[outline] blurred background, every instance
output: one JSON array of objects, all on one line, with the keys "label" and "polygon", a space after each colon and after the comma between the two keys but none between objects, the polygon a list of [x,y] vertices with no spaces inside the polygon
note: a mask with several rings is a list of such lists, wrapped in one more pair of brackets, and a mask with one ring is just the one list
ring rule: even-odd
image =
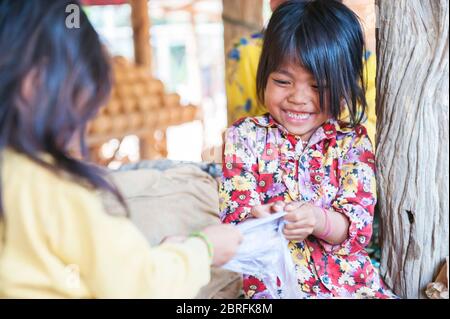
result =
[{"label": "blurred background", "polygon": [[[93,161],[114,169],[124,164],[141,160],[167,158],[173,160],[203,162],[220,161],[222,134],[227,125],[227,100],[225,91],[226,55],[241,38],[262,30],[270,17],[271,12],[268,0],[83,0],[83,7],[113,59],[114,75],[114,86],[110,100],[88,127],[87,139]],[[347,4],[359,15],[365,27],[368,49],[375,53],[375,13],[374,0],[346,0]]]}]

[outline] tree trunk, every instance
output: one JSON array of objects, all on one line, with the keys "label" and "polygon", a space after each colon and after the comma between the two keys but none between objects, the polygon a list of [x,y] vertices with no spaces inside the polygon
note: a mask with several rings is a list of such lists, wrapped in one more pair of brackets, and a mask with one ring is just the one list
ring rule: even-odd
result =
[{"label": "tree trunk", "polygon": [[233,47],[234,42],[239,38],[262,30],[263,24],[263,0],[223,0],[223,16],[222,14],[224,25],[224,43],[225,53],[227,54],[229,50]]},{"label": "tree trunk", "polygon": [[377,48],[378,63],[377,78],[377,132],[378,206],[381,217],[381,273],[387,283],[401,298],[425,298],[424,289],[433,279],[449,251],[449,93],[448,44],[449,0],[377,0],[378,21]]}]

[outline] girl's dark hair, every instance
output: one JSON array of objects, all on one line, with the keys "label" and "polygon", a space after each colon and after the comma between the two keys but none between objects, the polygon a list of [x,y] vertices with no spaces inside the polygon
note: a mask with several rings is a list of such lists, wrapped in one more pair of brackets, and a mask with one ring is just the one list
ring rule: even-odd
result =
[{"label": "girl's dark hair", "polygon": [[[360,22],[356,14],[343,4],[338,1],[330,0],[316,0],[310,1],[290,0],[280,6],[274,11],[264,35],[264,42],[257,73],[257,94],[260,101],[264,104],[264,95],[269,75],[278,70],[282,63],[287,62],[297,63],[312,73],[318,85],[321,111],[328,111],[334,118],[339,119],[341,114],[341,99],[345,100],[349,111],[351,126],[357,125],[364,119],[367,103],[365,98],[366,84],[363,74],[363,59],[365,52],[364,36]],[[327,98],[329,109],[325,110],[325,98]]]},{"label": "girl's dark hair", "polygon": [[[104,170],[76,159],[71,154],[70,148],[75,138],[79,143],[83,157],[87,156],[84,135],[85,126],[109,96],[112,80],[109,57],[100,42],[99,37],[88,20],[79,3],[72,0],[1,0],[0,5],[0,152],[7,148],[20,152],[39,164],[56,172],[67,172],[79,181],[95,188],[112,192],[123,205],[125,203],[114,185],[106,180]],[[79,10],[79,26],[75,15],[72,19],[68,16],[72,11],[66,12],[66,8],[73,8],[73,4],[77,5]],[[24,82],[31,77],[33,88],[29,94],[24,94]],[[41,156],[45,152],[53,157],[53,163],[45,162]],[[0,218],[3,214],[2,202],[0,200]],[[74,23],[66,25],[67,21]]]}]

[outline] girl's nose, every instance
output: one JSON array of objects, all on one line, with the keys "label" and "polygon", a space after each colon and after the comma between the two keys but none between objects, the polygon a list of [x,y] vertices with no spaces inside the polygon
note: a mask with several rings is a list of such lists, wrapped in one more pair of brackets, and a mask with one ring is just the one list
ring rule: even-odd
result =
[{"label": "girl's nose", "polygon": [[309,100],[307,91],[303,88],[294,88],[290,94],[289,94],[287,99],[288,103],[295,105],[302,105],[307,104]]}]

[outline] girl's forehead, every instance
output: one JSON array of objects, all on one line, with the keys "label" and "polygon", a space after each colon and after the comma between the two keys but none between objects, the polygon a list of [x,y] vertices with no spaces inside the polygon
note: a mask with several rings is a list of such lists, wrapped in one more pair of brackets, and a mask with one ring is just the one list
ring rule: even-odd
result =
[{"label": "girl's forehead", "polygon": [[286,60],[281,63],[278,66],[274,71],[275,72],[285,74],[292,77],[309,77],[313,78],[313,74],[307,69],[297,60],[297,61],[290,60]]}]

